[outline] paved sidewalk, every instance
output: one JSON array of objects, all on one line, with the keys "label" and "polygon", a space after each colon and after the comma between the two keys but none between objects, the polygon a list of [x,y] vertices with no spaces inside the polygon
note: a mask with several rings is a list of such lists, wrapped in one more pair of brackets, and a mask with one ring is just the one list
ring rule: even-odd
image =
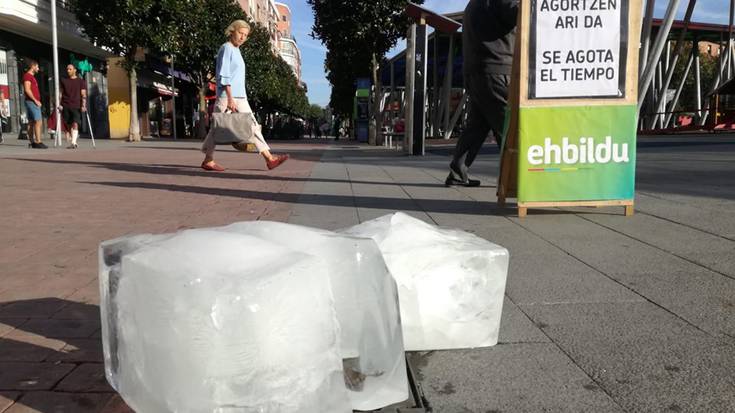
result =
[{"label": "paved sidewalk", "polygon": [[484,181],[481,188],[446,188],[442,185],[451,147],[434,144],[425,158],[408,158],[394,151],[346,142],[275,142],[276,151],[288,150],[295,159],[269,173],[256,155],[220,150],[218,160],[231,169],[219,175],[196,169],[200,159],[193,142],[147,142],[134,144],[100,141],[98,150],[31,152],[22,148],[0,148],[0,210],[4,216],[0,224],[0,412],[122,412],[129,411],[104,381],[100,356],[96,253],[98,241],[130,233],[171,231],[182,228],[224,224],[239,220],[266,219],[337,229],[398,210],[439,225],[465,229],[510,249],[511,261],[499,345],[492,348],[412,354],[426,397],[437,413],[554,411],[607,412],[735,412],[735,139],[731,136],[643,138],[639,147],[636,216],[622,217],[622,208],[530,210],[527,218],[518,220],[513,209],[497,209],[494,197],[498,155],[494,148],[488,145],[472,170]]}]

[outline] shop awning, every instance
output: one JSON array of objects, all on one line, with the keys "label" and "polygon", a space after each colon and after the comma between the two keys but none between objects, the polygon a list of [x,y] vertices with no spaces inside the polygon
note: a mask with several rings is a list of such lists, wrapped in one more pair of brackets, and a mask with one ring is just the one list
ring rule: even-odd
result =
[{"label": "shop awning", "polygon": [[[147,89],[162,96],[171,96],[175,94],[171,87],[171,80],[165,76],[157,73],[147,68],[141,68],[136,71],[137,79],[137,84],[139,88]],[[178,96],[178,90],[176,90],[176,96]]]},{"label": "shop awning", "polygon": [[156,91],[161,95],[164,96],[170,96],[174,95],[178,98],[178,90],[173,91],[170,85],[163,84],[159,82],[153,82],[153,86]]}]

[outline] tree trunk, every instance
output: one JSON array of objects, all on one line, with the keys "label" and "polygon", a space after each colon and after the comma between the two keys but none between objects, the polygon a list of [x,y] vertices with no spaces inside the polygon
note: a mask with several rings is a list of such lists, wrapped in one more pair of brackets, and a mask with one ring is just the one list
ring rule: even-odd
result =
[{"label": "tree trunk", "polygon": [[137,100],[137,77],[135,68],[134,67],[129,71],[131,104],[130,117],[130,128],[128,141],[133,142],[141,141],[138,115]]},{"label": "tree trunk", "polygon": [[374,69],[375,93],[376,96],[374,112],[375,112],[376,126],[376,145],[382,145],[384,137],[382,131],[383,133],[383,113],[381,109],[381,104],[383,99],[382,84],[382,79],[379,73],[380,71],[380,67],[377,63],[376,60],[374,64]]},{"label": "tree trunk", "polygon": [[378,82],[378,65],[375,53],[372,56],[372,74],[373,86],[372,95],[373,103],[369,121],[369,132],[368,143],[371,145],[376,145],[378,141],[378,137],[380,133],[380,120],[379,122],[380,114],[380,98],[379,100],[380,91],[379,90],[380,86]]}]

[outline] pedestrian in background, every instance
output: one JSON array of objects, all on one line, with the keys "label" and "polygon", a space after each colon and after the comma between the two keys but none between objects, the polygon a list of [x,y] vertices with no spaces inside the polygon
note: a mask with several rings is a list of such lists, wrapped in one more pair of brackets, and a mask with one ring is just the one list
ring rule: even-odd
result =
[{"label": "pedestrian in background", "polygon": [[5,99],[4,90],[0,89],[0,144],[4,143],[3,132],[3,128],[6,123],[8,118],[10,117],[9,104],[8,100]]},{"label": "pedestrian in background", "polygon": [[488,135],[492,133],[499,147],[502,146],[503,131],[514,48],[518,5],[518,0],[470,0],[465,10],[463,29],[464,78],[469,99],[469,109],[467,125],[457,143],[450,167],[450,172],[445,181],[446,186],[457,185],[472,187],[481,185],[479,180],[469,179],[468,170],[474,161]]},{"label": "pedestrian in background", "polygon": [[47,149],[47,147],[42,141],[42,114],[41,110],[42,106],[38,84],[35,76],[40,70],[38,62],[32,59],[26,59],[26,71],[22,77],[25,100],[25,104],[28,121],[28,137],[30,146],[35,149]]},{"label": "pedestrian in background", "polygon": [[[241,52],[239,48],[247,39],[251,29],[249,24],[242,20],[236,20],[229,25],[225,31],[228,41],[223,44],[219,50],[216,62],[216,71],[217,98],[214,112],[228,112],[253,113],[246,95],[246,66]],[[272,155],[253,114],[253,121],[256,126],[256,130],[254,143],[258,151],[264,158],[268,169],[276,168],[288,159],[288,155]],[[205,157],[201,165],[203,169],[211,171],[224,171],[223,167],[214,162],[214,153],[216,146],[215,135],[211,129],[202,146]],[[245,152],[248,144],[243,136],[243,142],[231,143],[236,149]]]},{"label": "pedestrian in background", "polygon": [[68,78],[61,78],[60,89],[60,99],[62,119],[66,127],[65,137],[69,145],[66,149],[78,149],[77,140],[79,133],[79,126],[82,121],[82,113],[86,111],[86,95],[87,97],[86,83],[83,79],[77,76],[77,68],[72,64],[68,64],[66,68]]}]

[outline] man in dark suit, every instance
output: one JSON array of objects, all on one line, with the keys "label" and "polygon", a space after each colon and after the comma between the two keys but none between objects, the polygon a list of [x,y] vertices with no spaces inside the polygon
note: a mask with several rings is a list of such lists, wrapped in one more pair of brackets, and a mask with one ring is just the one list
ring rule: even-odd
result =
[{"label": "man in dark suit", "polygon": [[447,186],[458,185],[472,187],[481,185],[479,180],[469,179],[468,170],[474,161],[488,135],[492,133],[500,147],[507,104],[508,89],[513,59],[518,5],[518,0],[470,0],[464,12],[463,37],[464,72],[465,85],[469,98],[469,109],[467,126],[457,143],[450,167],[450,172],[445,182]]}]

